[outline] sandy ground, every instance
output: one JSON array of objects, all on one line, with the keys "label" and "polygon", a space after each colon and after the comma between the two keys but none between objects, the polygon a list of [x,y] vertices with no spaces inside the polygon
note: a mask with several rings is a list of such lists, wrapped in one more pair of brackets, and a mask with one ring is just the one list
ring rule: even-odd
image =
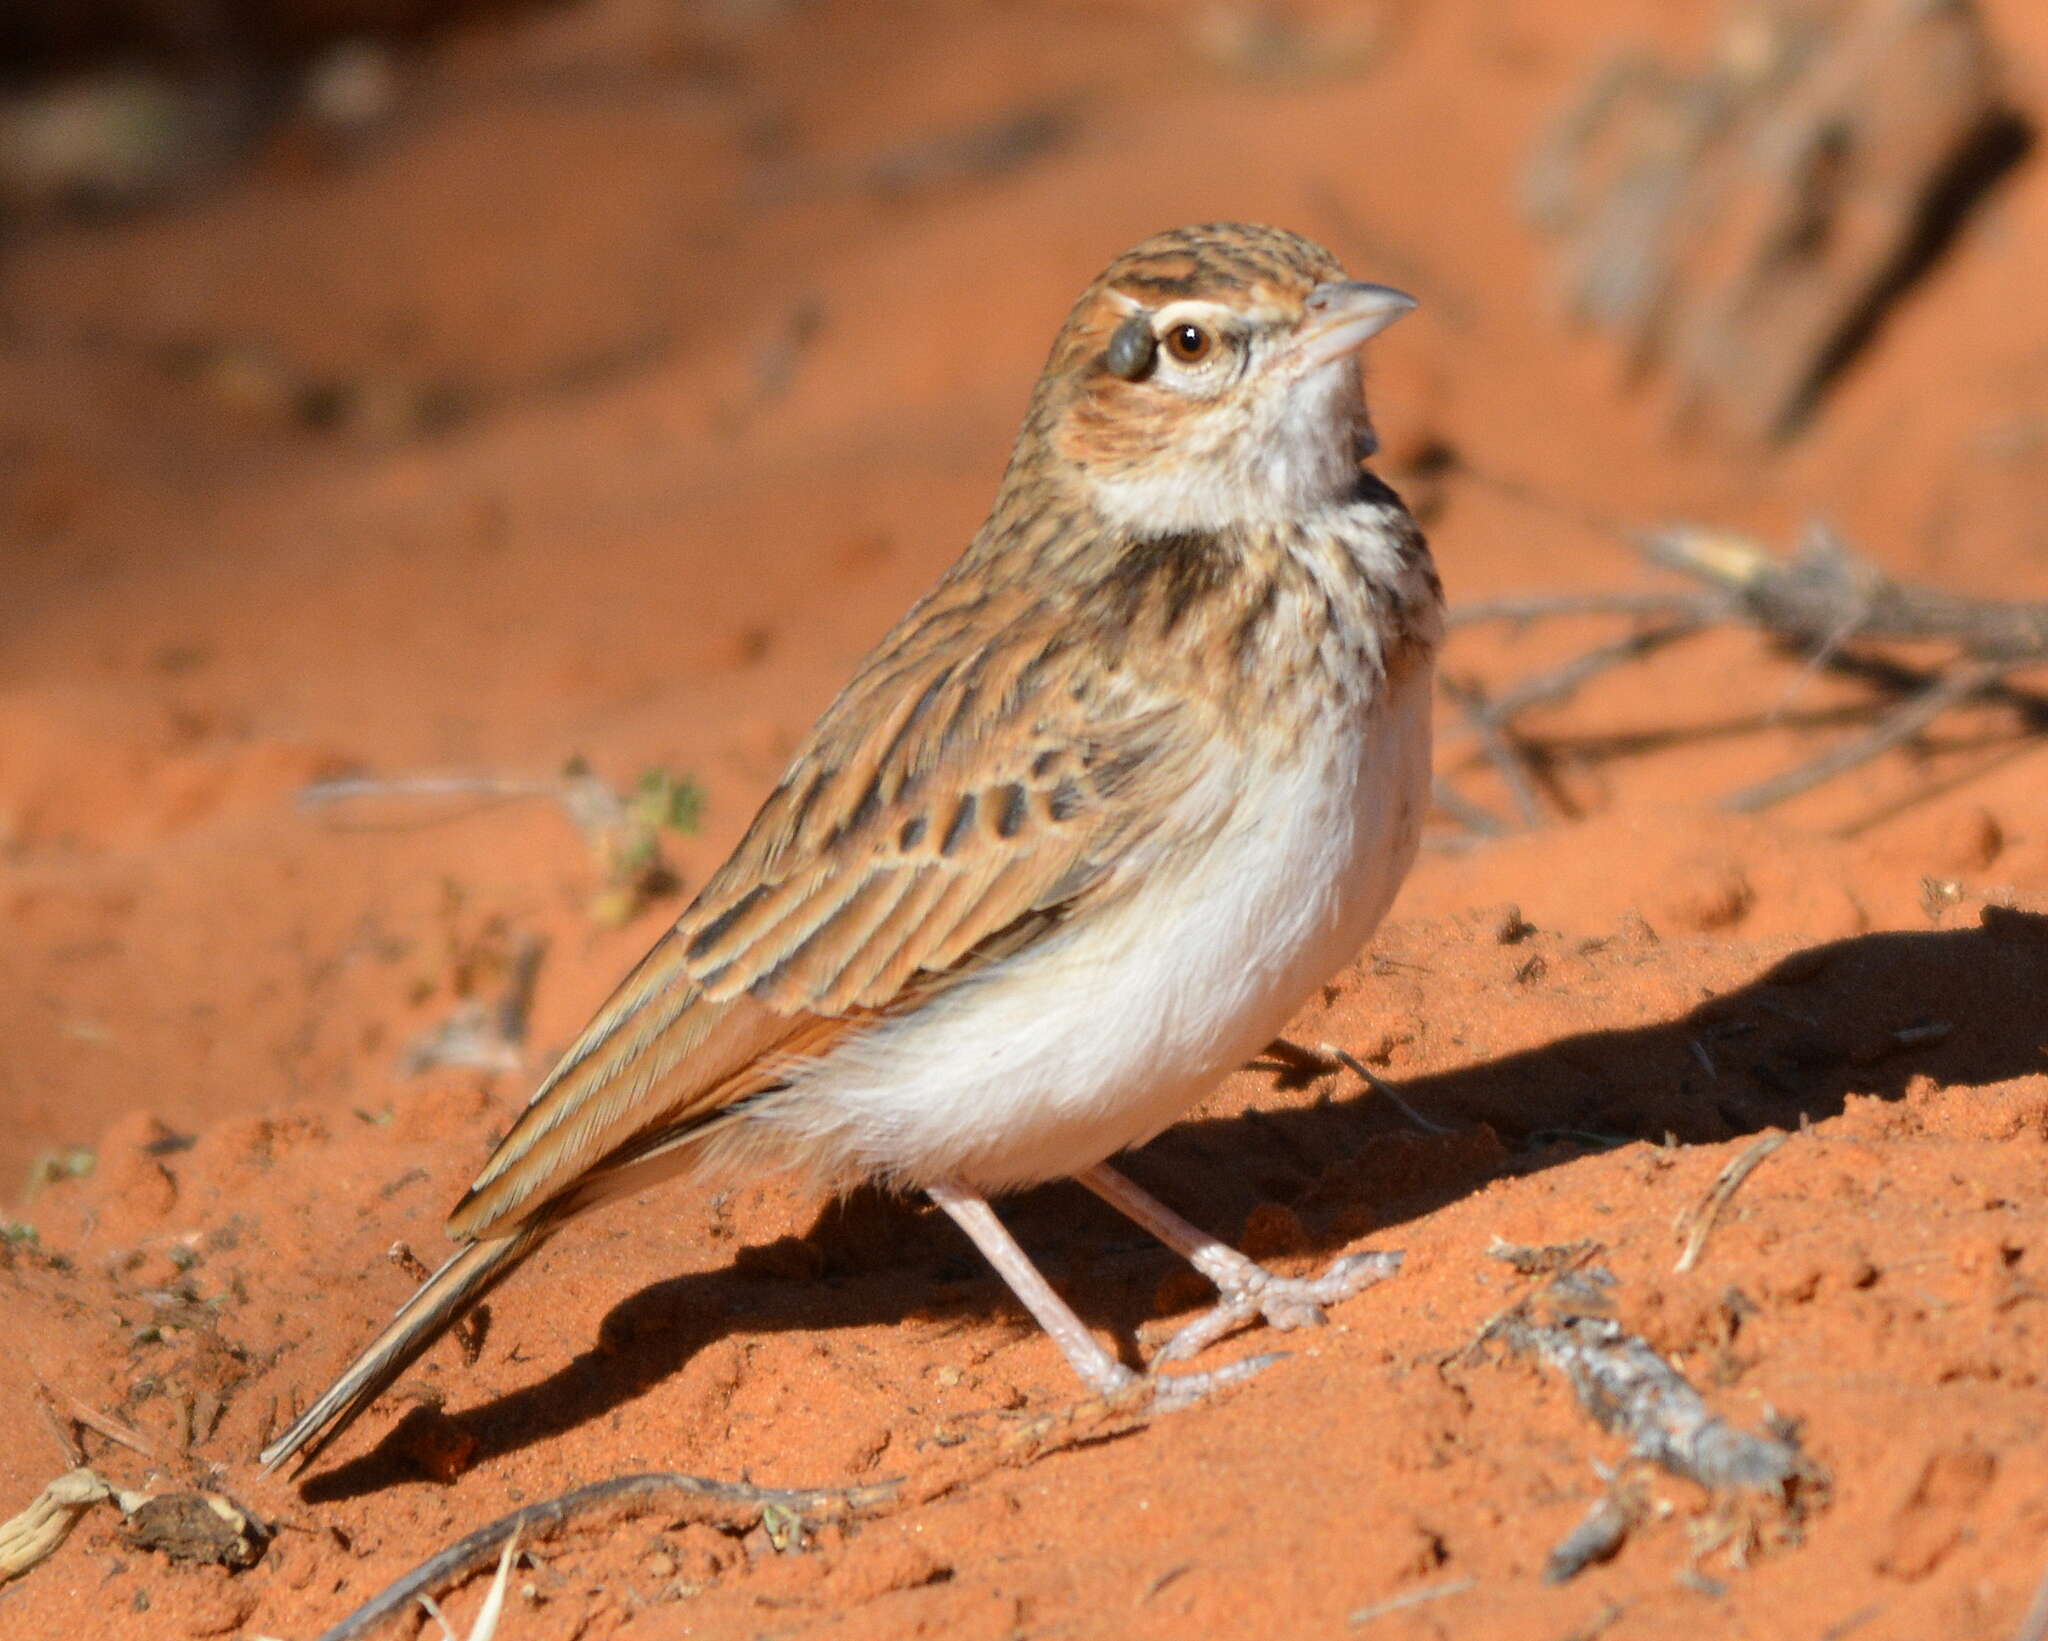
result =
[{"label": "sandy ground", "polygon": [[[184,1567],[126,1545],[107,1510],[0,1600],[8,1636],[312,1635],[439,1547],[518,1504],[644,1468],[796,1486],[901,1482],[896,1499],[795,1549],[660,1512],[564,1531],[519,1570],[501,1641],[580,1635],[1643,1637],[2010,1638],[2048,1561],[2048,1436],[2039,1377],[2048,1295],[2048,747],[1990,707],[1762,819],[1731,820],[1712,799],[1830,744],[1868,691],[1731,632],[1615,676],[1545,719],[1554,824],[1480,844],[1444,818],[1388,927],[1295,1025],[1365,1056],[1436,1133],[1344,1074],[1301,1085],[1247,1070],[1131,1164],[1176,1206],[1291,1268],[1366,1246],[1406,1250],[1407,1267],[1310,1335],[1243,1334],[1216,1354],[1290,1353],[1245,1386],[1159,1421],[1074,1405],[1065,1367],[945,1222],[879,1199],[826,1208],[776,1185],[648,1197],[580,1225],[500,1292],[473,1362],[448,1342],[302,1479],[260,1479],[251,1454],[410,1290],[391,1243],[439,1258],[441,1217],[520,1102],[529,1074],[398,1070],[403,1051],[523,937],[542,938],[529,1067],[565,1041],[677,904],[606,927],[590,848],[547,801],[301,808],[298,790],[338,771],[551,777],[574,754],[620,785],[657,766],[701,783],[702,830],[670,846],[686,888],[718,862],[818,707],[979,521],[1046,342],[1075,291],[1118,248],[1167,223],[1238,215],[1292,224],[1424,301],[1372,360],[1389,476],[1422,500],[1452,598],[1643,582],[1619,526],[1694,516],[1783,539],[1821,512],[1888,569],[1984,594],[2048,598],[2048,186],[2022,164],[1890,319],[1802,443],[1776,456],[1673,436],[1668,405],[1558,315],[1547,252],[1517,217],[1517,179],[1534,135],[1612,42],[1698,43],[1705,5],[1456,0],[1305,12],[1327,71],[1270,84],[1205,58],[1191,15],[1164,4],[740,8],[616,0],[458,37],[410,68],[396,122],[342,149],[282,140],[233,186],[170,212],[17,240],[0,272],[0,1175],[81,1146],[94,1163],[11,1210],[38,1234],[0,1247],[0,1516],[66,1466],[38,1388],[131,1425],[150,1457],[87,1434],[91,1462],[124,1486],[214,1485],[283,1527],[253,1571]],[[1734,1423],[1792,1429],[1823,1479],[1789,1518],[1651,1477],[1648,1518],[1613,1561],[1555,1586],[1542,1567],[1623,1455],[1550,1371],[1473,1342],[1531,1284],[1488,1250],[1595,1241],[1616,1316],[1670,1356]],[[1122,1339],[1202,1302],[1158,1248],[1066,1186],[1019,1198],[1008,1217],[1087,1317]],[[1469,629],[1452,638],[1447,670],[1503,685],[1595,634]],[[2012,0],[1988,8],[2021,107],[2047,108],[2048,14]],[[1738,1191],[1686,1273],[1675,1222],[1768,1131],[1791,1134]],[[935,140],[1019,117],[1010,165],[963,177]],[[1447,716],[1440,768],[1503,813],[1505,798]],[[317,430],[290,409],[310,391],[342,406]]]}]

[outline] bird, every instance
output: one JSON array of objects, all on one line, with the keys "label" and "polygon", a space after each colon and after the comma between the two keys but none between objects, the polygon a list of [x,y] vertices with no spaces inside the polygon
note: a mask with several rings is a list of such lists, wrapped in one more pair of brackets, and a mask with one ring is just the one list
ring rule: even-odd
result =
[{"label": "bird", "polygon": [[[1377,444],[1362,388],[1360,345],[1417,304],[1400,290],[1351,278],[1329,250],[1283,228],[1225,221],[1161,231],[1119,256],[1084,291],[1056,336],[986,521],[948,571],[879,643],[824,712],[735,848],[542,1080],[447,1220],[456,1249],[326,1391],[258,1455],[265,1470],[317,1453],[476,1301],[582,1212],[665,1181],[793,1174],[830,1193],[864,1182],[926,1195],[979,1249],[1093,1393],[1118,1394],[1146,1380],[1167,1407],[1211,1393],[1233,1370],[1166,1371],[1244,1322],[1298,1328],[1388,1271],[1388,1255],[1352,1254],[1311,1278],[1271,1273],[1143,1191],[1108,1160],[1156,1135],[1277,1035],[1302,999],[1364,946],[1413,862],[1430,797],[1432,680],[1444,598],[1426,541],[1395,492],[1366,465]],[[1065,1177],[1075,1179],[1184,1257],[1219,1290],[1217,1306],[1176,1332],[1141,1375],[1097,1339],[998,1220],[989,1197]]]}]

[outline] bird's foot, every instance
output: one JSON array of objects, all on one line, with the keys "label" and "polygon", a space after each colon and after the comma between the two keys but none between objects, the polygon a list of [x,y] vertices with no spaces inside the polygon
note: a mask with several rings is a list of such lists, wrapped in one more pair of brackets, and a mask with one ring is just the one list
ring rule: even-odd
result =
[{"label": "bird's foot", "polygon": [[1285,1352],[1267,1352],[1210,1369],[1179,1373],[1160,1372],[1158,1358],[1143,1378],[1152,1388],[1150,1406],[1154,1412],[1174,1412],[1193,1405],[1218,1390],[1247,1381],[1285,1357]]},{"label": "bird's foot", "polygon": [[1358,1253],[1336,1261],[1316,1277],[1282,1278],[1251,1262],[1223,1276],[1218,1283],[1220,1297],[1215,1306],[1174,1332],[1155,1355],[1155,1365],[1190,1359],[1216,1341],[1257,1318],[1282,1331],[1326,1323],[1325,1308],[1399,1272],[1403,1255],[1391,1253]]}]

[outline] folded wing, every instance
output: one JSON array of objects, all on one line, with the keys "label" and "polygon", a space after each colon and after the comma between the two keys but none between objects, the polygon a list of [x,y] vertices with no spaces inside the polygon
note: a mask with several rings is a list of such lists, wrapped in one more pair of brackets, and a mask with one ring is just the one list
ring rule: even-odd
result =
[{"label": "folded wing", "polygon": [[1208,738],[1194,731],[1187,705],[1139,695],[1115,670],[1089,664],[1080,639],[1048,609],[992,609],[990,596],[947,603],[943,588],[888,639],[824,717],[728,862],[624,982],[543,1083],[449,1220],[457,1238],[497,1237],[557,1199],[595,1200],[605,1174],[675,1147],[836,1039],[1038,939],[1083,905],[1122,892],[1203,769]]}]

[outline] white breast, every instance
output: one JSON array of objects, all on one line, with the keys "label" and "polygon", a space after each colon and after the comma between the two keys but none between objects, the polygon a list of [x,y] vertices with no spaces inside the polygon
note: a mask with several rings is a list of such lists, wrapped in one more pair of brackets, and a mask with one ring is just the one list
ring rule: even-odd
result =
[{"label": "white breast", "polygon": [[948,1178],[986,1192],[1070,1175],[1156,1133],[1278,1032],[1309,990],[1357,953],[1387,909],[1414,856],[1430,780],[1429,667],[1399,668],[1370,710],[1267,766],[1234,764],[1188,802],[1227,806],[1230,820],[1194,859],[1159,862],[1143,888],[907,1016],[836,1047],[756,1111],[828,1177],[879,1174],[909,1185]]}]

